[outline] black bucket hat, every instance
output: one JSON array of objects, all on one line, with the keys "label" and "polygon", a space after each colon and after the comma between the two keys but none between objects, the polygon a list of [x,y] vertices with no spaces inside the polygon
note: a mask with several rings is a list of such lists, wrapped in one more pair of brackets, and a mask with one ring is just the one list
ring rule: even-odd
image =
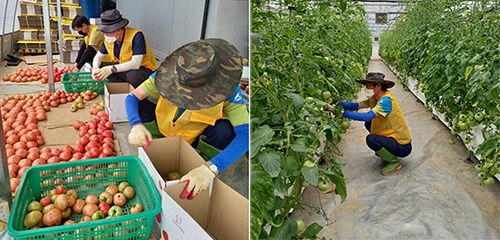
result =
[{"label": "black bucket hat", "polygon": [[385,76],[383,73],[377,72],[371,72],[367,74],[364,80],[357,80],[355,81],[364,85],[369,82],[374,83],[378,83],[387,85],[387,88],[392,88],[395,84],[393,81],[385,80]]}]

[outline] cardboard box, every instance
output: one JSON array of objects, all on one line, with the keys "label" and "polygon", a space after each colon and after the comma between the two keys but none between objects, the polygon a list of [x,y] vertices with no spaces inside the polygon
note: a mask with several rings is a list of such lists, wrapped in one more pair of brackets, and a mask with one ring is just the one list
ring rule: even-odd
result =
[{"label": "cardboard box", "polygon": [[249,239],[249,204],[248,200],[217,178],[215,178],[211,189],[201,192],[193,200],[180,199],[179,195],[187,183],[182,183],[165,187],[165,176],[172,171],[177,171],[182,175],[186,174],[192,169],[200,166],[204,161],[185,139],[177,136],[168,138],[154,139],[151,146],[146,149],[140,147],[137,154],[148,170],[160,193],[162,200],[162,211],[156,219],[160,229],[162,239],[209,239],[226,240]]},{"label": "cardboard box", "polygon": [[134,90],[133,86],[128,83],[124,82],[118,83],[105,83],[105,92],[104,96],[105,102],[105,109],[109,116],[109,120],[112,122],[128,122],[128,117],[126,113],[125,103],[125,99],[128,94]]}]

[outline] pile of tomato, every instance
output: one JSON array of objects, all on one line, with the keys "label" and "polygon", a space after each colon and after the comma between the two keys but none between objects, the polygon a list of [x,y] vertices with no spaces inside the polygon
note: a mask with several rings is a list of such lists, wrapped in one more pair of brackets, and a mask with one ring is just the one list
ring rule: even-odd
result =
[{"label": "pile of tomato", "polygon": [[[25,82],[40,81],[43,83],[48,83],[48,67],[46,66],[42,68],[35,66],[26,68],[18,68],[13,72],[3,77],[3,81],[10,82]],[[57,67],[53,67],[54,79],[55,82],[60,82],[64,74],[68,72],[73,72],[76,70],[69,66],[64,66],[59,68]]]},{"label": "pile of tomato", "polygon": [[[116,155],[114,143],[113,123],[109,121],[108,114],[104,111],[100,111],[96,113],[96,117],[87,122],[76,120],[73,126],[78,132],[79,140],[73,144],[69,144],[60,148],[52,148],[44,146],[45,140],[38,126],[38,123],[47,119],[47,113],[53,107],[57,107],[65,103],[74,101],[82,98],[81,95],[89,96],[97,96],[97,93],[68,93],[63,90],[59,90],[53,93],[48,91],[43,93],[38,93],[34,95],[22,95],[8,96],[0,101],[0,109],[3,120],[3,126],[5,145],[11,188],[12,192],[15,194],[21,179],[26,170],[32,166],[85,159],[114,156]],[[84,103],[87,104],[87,98],[85,97]]]},{"label": "pile of tomato", "polygon": [[[123,208],[127,201],[135,196],[135,189],[127,182],[121,182],[117,185],[112,184],[108,186],[97,196],[93,194],[88,194],[85,198],[80,198],[78,192],[74,189],[68,189],[63,185],[59,185],[50,191],[48,195],[37,200],[31,201],[28,205],[24,219],[24,226],[28,229],[38,229],[38,228],[72,224],[91,221],[120,216],[124,215]],[[143,211],[143,206],[139,203],[134,203],[128,212],[131,214],[135,214]]]}]

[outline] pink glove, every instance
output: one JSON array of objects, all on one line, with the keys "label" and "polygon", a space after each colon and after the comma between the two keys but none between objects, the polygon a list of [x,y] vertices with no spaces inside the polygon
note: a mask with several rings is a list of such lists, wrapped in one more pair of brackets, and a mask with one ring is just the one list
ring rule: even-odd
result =
[{"label": "pink glove", "polygon": [[192,170],[187,174],[182,177],[180,181],[183,182],[187,181],[187,184],[180,195],[181,200],[187,197],[187,199],[192,199],[200,192],[206,190],[215,177],[215,173],[210,170],[204,163],[203,165]]},{"label": "pink glove", "polygon": [[129,143],[135,146],[141,146],[145,148],[149,147],[151,144],[152,140],[152,136],[150,132],[141,124],[137,124],[132,127],[131,131],[128,136],[128,139]]}]

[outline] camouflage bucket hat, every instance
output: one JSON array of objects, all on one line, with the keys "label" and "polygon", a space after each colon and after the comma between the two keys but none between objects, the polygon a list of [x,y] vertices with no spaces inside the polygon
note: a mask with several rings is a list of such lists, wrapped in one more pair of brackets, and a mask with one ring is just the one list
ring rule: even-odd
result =
[{"label": "camouflage bucket hat", "polygon": [[385,78],[385,75],[383,73],[377,72],[371,72],[367,74],[364,80],[356,80],[356,82],[366,85],[367,82],[377,83],[386,84],[387,86],[387,88],[392,88],[395,84],[394,82],[387,80],[383,79]]},{"label": "camouflage bucket hat", "polygon": [[161,96],[169,101],[177,107],[194,110],[205,109],[216,105],[224,101],[234,92],[240,81],[242,73],[242,60],[239,51],[232,45],[228,42],[222,39],[205,39],[189,43],[179,48],[169,55],[161,64],[157,70],[155,81],[156,88]]}]

